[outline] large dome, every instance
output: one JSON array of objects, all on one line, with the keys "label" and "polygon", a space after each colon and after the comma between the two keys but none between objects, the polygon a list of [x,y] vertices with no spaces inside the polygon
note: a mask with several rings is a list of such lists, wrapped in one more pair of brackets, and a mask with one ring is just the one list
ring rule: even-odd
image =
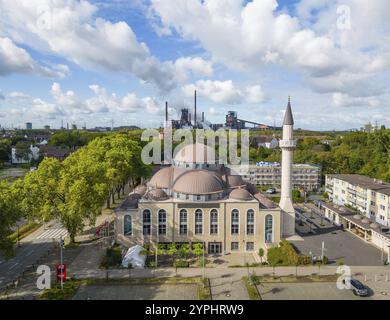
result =
[{"label": "large dome", "polygon": [[148,183],[149,187],[165,189],[169,189],[171,187],[170,184],[172,180],[173,171],[173,167],[168,167],[161,169],[155,173]]},{"label": "large dome", "polygon": [[212,172],[204,170],[192,170],[182,174],[175,182],[173,186],[173,191],[179,193],[198,195],[210,194],[224,192],[223,183],[217,175]]},{"label": "large dome", "polygon": [[174,157],[174,161],[177,163],[202,163],[215,164],[217,159],[216,155],[215,150],[208,146],[204,144],[200,143],[193,144],[187,145],[182,148],[178,151]]}]

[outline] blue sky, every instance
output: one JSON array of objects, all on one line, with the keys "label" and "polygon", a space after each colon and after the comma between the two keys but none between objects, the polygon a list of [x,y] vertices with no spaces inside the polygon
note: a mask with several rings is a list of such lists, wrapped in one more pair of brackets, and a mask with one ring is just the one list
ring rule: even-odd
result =
[{"label": "blue sky", "polygon": [[109,126],[112,120],[117,125],[159,126],[163,121],[163,107],[166,100],[171,103],[170,116],[177,119],[177,111],[183,107],[192,107],[194,89],[198,91],[199,107],[211,122],[223,123],[226,110],[236,110],[242,118],[269,124],[280,124],[288,96],[291,94],[297,127],[322,130],[359,128],[369,121],[390,126],[389,94],[388,90],[390,62],[389,20],[386,14],[390,8],[387,0],[375,0],[367,3],[357,0],[255,0],[251,1],[229,0],[164,0],[106,1],[48,0],[24,1],[0,0],[0,125],[22,127],[26,121],[32,121],[35,128],[48,124],[55,128],[60,126],[61,121],[90,126]]}]

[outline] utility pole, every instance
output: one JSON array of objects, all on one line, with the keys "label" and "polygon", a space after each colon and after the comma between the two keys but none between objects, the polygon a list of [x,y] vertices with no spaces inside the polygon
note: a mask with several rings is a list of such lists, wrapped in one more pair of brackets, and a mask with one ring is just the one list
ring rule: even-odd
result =
[{"label": "utility pole", "polygon": [[63,255],[62,250],[64,245],[64,241],[62,238],[60,241],[60,257],[61,273],[60,277],[61,281],[61,290],[63,290],[63,278],[64,274],[63,259]]}]

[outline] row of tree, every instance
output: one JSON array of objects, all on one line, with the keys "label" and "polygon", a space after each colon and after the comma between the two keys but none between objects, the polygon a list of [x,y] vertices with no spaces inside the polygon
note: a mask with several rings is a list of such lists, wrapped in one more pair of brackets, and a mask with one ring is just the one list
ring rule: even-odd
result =
[{"label": "row of tree", "polygon": [[8,238],[12,227],[21,216],[34,220],[49,221],[56,218],[68,231],[71,241],[74,242],[76,235],[83,231],[86,224],[93,223],[98,215],[100,215],[105,201],[109,207],[116,194],[124,193],[125,187],[129,182],[132,186],[141,178],[148,176],[151,172],[151,167],[143,163],[141,159],[141,147],[140,142],[126,134],[115,134],[97,138],[84,147],[74,153],[62,162],[53,158],[45,158],[40,164],[36,171],[28,173],[23,180],[18,180],[11,184],[4,183],[0,184],[0,221],[2,221],[0,229],[0,248],[9,253],[12,246]]}]

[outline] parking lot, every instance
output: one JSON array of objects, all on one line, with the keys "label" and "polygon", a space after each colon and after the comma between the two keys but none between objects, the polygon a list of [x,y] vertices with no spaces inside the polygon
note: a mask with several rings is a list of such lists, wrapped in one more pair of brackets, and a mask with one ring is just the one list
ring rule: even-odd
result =
[{"label": "parking lot", "polygon": [[262,284],[257,286],[259,292],[263,300],[361,300],[372,299],[372,297],[360,297],[356,296],[349,290],[339,290],[334,282],[330,283],[270,283]]},{"label": "parking lot", "polygon": [[324,242],[325,250],[324,254],[329,258],[329,264],[336,264],[341,261],[350,266],[383,266],[382,255],[381,251],[375,247],[345,230],[341,230],[325,219],[321,219],[319,215],[306,212],[303,214],[305,218],[312,222],[310,227],[310,222],[304,222],[303,225],[296,224],[296,228],[297,234],[303,238],[303,241],[291,241],[300,252],[309,255],[311,253],[316,256],[321,256],[322,241]]},{"label": "parking lot", "polygon": [[142,285],[96,285],[82,286],[73,298],[73,300],[197,300],[197,284],[144,284]]}]

